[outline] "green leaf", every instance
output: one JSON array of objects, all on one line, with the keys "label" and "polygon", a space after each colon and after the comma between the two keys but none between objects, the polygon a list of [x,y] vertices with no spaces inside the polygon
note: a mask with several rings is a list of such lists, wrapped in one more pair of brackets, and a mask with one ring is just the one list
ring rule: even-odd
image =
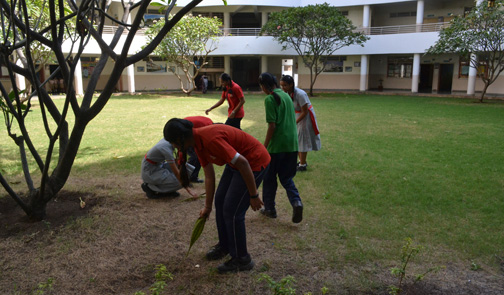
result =
[{"label": "green leaf", "polygon": [[206,218],[202,217],[204,218],[199,217],[201,218],[198,218],[195,224],[191,237],[189,248],[187,253],[186,256],[187,257],[190,251],[190,250],[194,244],[198,239],[202,233],[206,222]]}]

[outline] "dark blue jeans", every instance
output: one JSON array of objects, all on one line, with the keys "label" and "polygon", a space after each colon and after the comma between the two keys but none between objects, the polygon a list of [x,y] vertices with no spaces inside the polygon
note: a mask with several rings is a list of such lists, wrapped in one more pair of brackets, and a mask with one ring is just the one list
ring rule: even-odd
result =
[{"label": "dark blue jeans", "polygon": [[265,210],[275,210],[275,198],[278,185],[277,182],[277,175],[280,182],[286,191],[289,200],[291,205],[296,201],[301,201],[298,191],[292,178],[296,175],[297,159],[297,152],[288,152],[286,153],[274,153],[270,154],[271,158],[271,161],[264,177],[263,190],[263,199]]},{"label": "dark blue jeans", "polygon": [[[215,194],[216,221],[220,246],[225,250],[228,250],[230,254],[233,258],[246,256],[248,254],[246,242],[245,215],[250,205],[250,195],[245,183],[239,171],[226,165]],[[265,174],[263,169],[262,171],[253,173],[256,181],[256,185],[259,186]]]},{"label": "dark blue jeans", "polygon": [[189,147],[187,150],[187,154],[189,155],[189,158],[187,162],[188,163],[194,166],[194,169],[192,173],[189,177],[190,180],[193,181],[198,179],[199,172],[201,168],[201,164],[200,164],[196,153],[193,147]]},{"label": "dark blue jeans", "polygon": [[242,118],[228,118],[225,123],[227,125],[232,126],[241,130],[241,122]]}]

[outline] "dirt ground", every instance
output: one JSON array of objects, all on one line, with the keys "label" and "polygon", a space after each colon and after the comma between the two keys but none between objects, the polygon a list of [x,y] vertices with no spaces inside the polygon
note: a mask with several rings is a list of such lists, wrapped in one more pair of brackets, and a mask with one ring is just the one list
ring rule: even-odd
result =
[{"label": "dirt ground", "polygon": [[[295,225],[290,222],[290,208],[286,201],[278,201],[279,217],[272,221],[249,209],[246,219],[249,251],[257,266],[250,272],[222,275],[216,273],[217,262],[204,260],[204,253],[217,242],[215,219],[211,216],[200,239],[186,258],[192,228],[203,205],[203,200],[185,201],[189,195],[183,191],[179,198],[152,200],[146,198],[140,187],[140,181],[136,175],[109,180],[72,178],[57,198],[47,205],[48,218],[41,222],[31,223],[11,198],[1,191],[0,208],[0,294],[33,294],[41,290],[46,294],[135,294],[138,290],[150,294],[149,287],[155,282],[155,265],[164,264],[173,275],[164,294],[272,294],[264,281],[258,282],[261,274],[266,274],[278,281],[288,275],[295,277],[297,294],[321,294],[321,287],[329,288],[328,294],[388,294],[387,286],[396,283],[389,273],[389,266],[370,261],[364,264],[329,263],[330,258],[313,243],[295,243],[294,238],[308,238],[309,233],[317,230],[311,220],[318,217],[306,207],[303,223]],[[504,260],[501,269],[495,272],[485,269],[473,271],[455,261],[440,272],[413,286],[406,286],[404,294],[504,294]],[[49,278],[54,282],[50,290],[37,287],[39,283],[46,283]],[[87,204],[83,210],[79,205],[80,197]],[[203,184],[194,187],[199,193],[203,193]],[[285,195],[279,194],[279,200],[286,200]]]}]

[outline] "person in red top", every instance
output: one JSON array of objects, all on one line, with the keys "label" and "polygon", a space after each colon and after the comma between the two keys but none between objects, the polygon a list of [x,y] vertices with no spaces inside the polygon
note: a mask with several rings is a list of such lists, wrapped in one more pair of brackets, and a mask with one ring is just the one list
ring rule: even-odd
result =
[{"label": "person in red top", "polygon": [[[190,146],[194,148],[205,173],[205,183],[206,195],[205,206],[200,212],[200,217],[208,218],[211,212],[215,192],[215,201],[216,219],[219,241],[206,255],[208,260],[215,260],[223,258],[229,253],[232,258],[217,267],[219,273],[242,271],[253,269],[254,265],[246,246],[245,214],[249,206],[256,212],[264,205],[258,195],[258,188],[263,178],[271,159],[267,150],[257,139],[243,131],[224,124],[216,124],[194,129],[191,121],[173,118],[167,122],[164,128],[164,138],[183,152],[185,159],[186,151]],[[215,173],[213,165],[226,165],[218,186],[215,191]],[[181,181],[186,185],[189,181],[187,177]]]},{"label": "person in red top", "polygon": [[[190,182],[199,183],[203,183],[203,180],[199,179],[198,175],[201,168],[198,158],[193,148],[189,148],[187,152],[189,156],[187,163],[191,164],[194,168],[194,169],[190,176],[189,175]],[[192,122],[194,127],[192,128],[198,128],[210,125],[214,124],[213,123],[213,121],[209,118],[201,116],[192,116],[184,118],[185,119]]]},{"label": "person in red top", "polygon": [[241,121],[244,116],[244,110],[243,106],[245,102],[245,100],[242,89],[239,85],[235,83],[227,73],[223,73],[219,79],[221,84],[223,88],[221,99],[214,105],[210,108],[205,111],[206,115],[213,109],[218,107],[223,104],[226,99],[228,102],[228,118],[225,123],[225,124],[241,129]]}]

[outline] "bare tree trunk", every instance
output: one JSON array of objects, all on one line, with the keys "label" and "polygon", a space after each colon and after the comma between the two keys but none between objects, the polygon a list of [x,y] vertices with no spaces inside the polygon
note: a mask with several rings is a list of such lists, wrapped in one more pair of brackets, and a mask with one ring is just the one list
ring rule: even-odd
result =
[{"label": "bare tree trunk", "polygon": [[489,86],[489,83],[487,82],[485,82],[483,90],[479,100],[480,103],[483,103],[484,98],[486,93]]},{"label": "bare tree trunk", "polygon": [[309,95],[312,96],[313,96],[313,91],[314,83],[315,83],[313,79],[313,64],[310,68],[310,84]]}]

